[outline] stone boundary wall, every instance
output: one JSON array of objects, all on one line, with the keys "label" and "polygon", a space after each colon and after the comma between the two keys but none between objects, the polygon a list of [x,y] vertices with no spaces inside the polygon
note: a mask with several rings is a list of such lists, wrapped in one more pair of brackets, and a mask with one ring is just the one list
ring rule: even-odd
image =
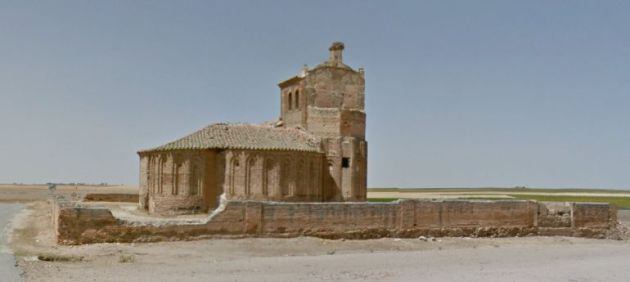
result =
[{"label": "stone boundary wall", "polygon": [[595,203],[560,203],[556,206],[538,202],[513,200],[503,201],[463,200],[404,200],[388,203],[289,203],[246,201],[226,201],[212,214],[197,221],[170,220],[166,221],[135,221],[115,217],[108,208],[88,207],[79,203],[66,201],[62,198],[57,198],[53,207],[53,220],[58,243],[71,245],[110,242],[147,242],[171,240],[187,240],[219,236],[238,237],[248,236],[259,237],[278,237],[311,236],[326,238],[341,238],[358,239],[388,237],[447,236],[498,237],[536,235],[558,235],[603,238],[610,238],[617,226],[616,208],[607,204]]},{"label": "stone boundary wall", "polygon": [[83,201],[88,202],[130,202],[137,203],[139,200],[139,196],[137,193],[133,194],[117,193],[89,193],[84,196]]}]

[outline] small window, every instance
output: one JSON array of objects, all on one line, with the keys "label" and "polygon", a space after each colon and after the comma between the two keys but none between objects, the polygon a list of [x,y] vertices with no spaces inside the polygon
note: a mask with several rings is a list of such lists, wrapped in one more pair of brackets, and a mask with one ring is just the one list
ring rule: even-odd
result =
[{"label": "small window", "polygon": [[342,158],[342,167],[345,168],[349,168],[350,166],[350,158],[344,158],[346,157]]},{"label": "small window", "polygon": [[299,90],[296,90],[295,95],[295,108],[298,109],[299,109],[300,101],[300,95]]}]

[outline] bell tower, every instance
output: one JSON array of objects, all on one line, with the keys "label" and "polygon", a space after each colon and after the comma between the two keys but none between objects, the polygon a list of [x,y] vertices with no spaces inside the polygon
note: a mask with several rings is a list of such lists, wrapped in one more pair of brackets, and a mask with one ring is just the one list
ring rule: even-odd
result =
[{"label": "bell tower", "polygon": [[367,142],[365,138],[366,114],[364,110],[365,100],[365,82],[363,69],[355,70],[343,63],[343,52],[346,46],[341,42],[334,42],[329,48],[329,58],[312,69],[305,69],[299,74],[280,83],[281,97],[281,118],[285,127],[299,127],[321,138],[325,147],[327,162],[325,169],[328,173],[324,181],[329,200],[350,201],[366,201],[367,185]]}]

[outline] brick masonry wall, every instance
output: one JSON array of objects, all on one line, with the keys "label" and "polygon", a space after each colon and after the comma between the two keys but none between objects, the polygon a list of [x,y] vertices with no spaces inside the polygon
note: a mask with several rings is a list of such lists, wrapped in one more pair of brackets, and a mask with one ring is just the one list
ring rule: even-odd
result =
[{"label": "brick masonry wall", "polygon": [[609,205],[604,204],[586,203],[571,203],[572,211],[572,227],[579,228],[609,228],[612,222],[617,222],[617,210]]},{"label": "brick masonry wall", "polygon": [[304,201],[315,202],[324,200],[325,191],[322,182],[324,156],[319,153],[288,151],[236,150],[227,150],[223,153],[225,157],[225,165],[224,172],[225,178],[222,189],[229,200],[277,201]]},{"label": "brick masonry wall", "polygon": [[178,151],[158,152],[145,153],[140,155],[141,168],[140,172],[139,205],[142,209],[147,209],[150,213],[170,215],[174,214],[189,213],[193,211],[206,211],[210,208],[216,207],[216,199],[218,195],[218,177],[217,172],[218,168],[217,153],[211,150],[182,150]]},{"label": "brick masonry wall", "polygon": [[83,199],[83,201],[88,202],[132,202],[137,203],[139,200],[139,194],[110,193],[88,193]]},{"label": "brick masonry wall", "polygon": [[506,236],[548,234],[550,229],[559,231],[558,235],[604,238],[610,237],[616,226],[616,208],[607,204],[569,203],[571,226],[566,227],[560,219],[555,226],[548,220],[545,227],[539,227],[539,213],[546,204],[532,201],[474,201],[452,200],[439,201],[407,200],[390,203],[284,203],[249,201],[226,201],[218,212],[212,216],[204,223],[189,224],[172,222],[168,224],[132,223],[114,217],[109,209],[88,207],[58,199],[53,208],[53,221],[57,234],[57,241],[61,244],[80,244],[106,242],[143,242],[169,240],[185,240],[215,236],[254,236],[271,237],[314,236],[326,238],[345,238],[416,237],[421,235],[438,236]]}]

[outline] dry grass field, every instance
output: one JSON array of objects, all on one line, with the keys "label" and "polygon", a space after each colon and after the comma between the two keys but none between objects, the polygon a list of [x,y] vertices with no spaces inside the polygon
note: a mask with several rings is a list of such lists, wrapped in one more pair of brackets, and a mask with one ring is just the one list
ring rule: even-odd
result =
[{"label": "dry grass field", "polygon": [[582,189],[555,189],[533,188],[428,188],[404,189],[392,188],[372,188],[368,190],[368,200],[376,202],[393,201],[399,199],[409,199],[413,198],[428,199],[490,199],[494,200],[509,199],[535,200],[540,201],[571,202],[607,202],[615,205],[620,209],[630,209],[630,191],[626,190]]},{"label": "dry grass field", "polygon": [[[44,184],[0,184],[0,202],[5,202],[22,203],[36,201],[46,201],[50,194],[48,185]],[[88,193],[120,193],[137,194],[137,187],[120,185],[114,186],[86,185],[56,185],[56,193],[64,194],[79,198]]]}]

